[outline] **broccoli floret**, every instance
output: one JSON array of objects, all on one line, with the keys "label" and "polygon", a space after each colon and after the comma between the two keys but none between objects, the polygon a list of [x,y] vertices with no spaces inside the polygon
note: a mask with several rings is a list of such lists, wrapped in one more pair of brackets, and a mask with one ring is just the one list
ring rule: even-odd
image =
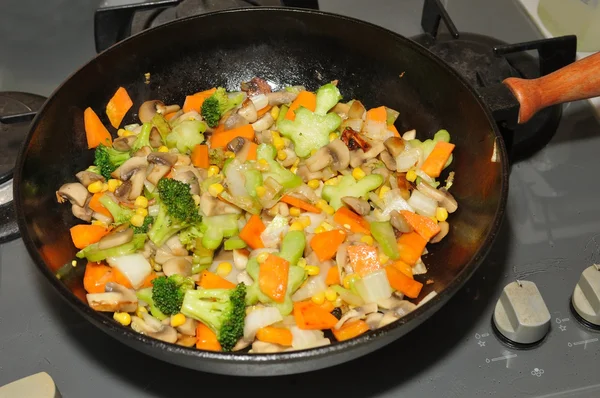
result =
[{"label": "broccoli floret", "polygon": [[127,208],[120,205],[115,201],[109,195],[105,194],[100,197],[99,202],[112,214],[114,224],[123,224],[128,222],[135,213],[132,209]]},{"label": "broccoli floret", "polygon": [[239,105],[243,101],[244,97],[243,93],[239,93],[232,95],[228,95],[227,91],[223,87],[219,87],[212,95],[203,102],[201,110],[202,116],[210,127],[215,127],[218,125],[219,121],[223,114]]},{"label": "broccoli floret", "polygon": [[179,239],[182,245],[189,251],[194,251],[196,247],[197,239],[203,236],[200,230],[200,225],[193,225],[183,230],[179,234]]},{"label": "broccoli floret", "polygon": [[150,134],[153,127],[153,123],[144,123],[140,132],[131,147],[131,153],[134,153],[146,146],[151,147],[150,142]]},{"label": "broccoli floret", "polygon": [[224,163],[227,158],[225,155],[225,151],[221,148],[213,148],[209,149],[209,164],[214,165],[215,165],[221,169],[223,168]]},{"label": "broccoli floret", "polygon": [[143,224],[139,227],[133,226],[134,233],[136,234],[147,233],[154,219],[154,218],[148,215],[144,219],[144,220]]},{"label": "broccoli floret", "polygon": [[176,125],[166,137],[165,141],[168,148],[176,148],[180,153],[185,154],[191,153],[192,150],[195,146],[204,142],[204,136],[203,134],[206,130],[206,125],[204,122],[197,120],[185,120]]},{"label": "broccoli floret", "polygon": [[327,200],[332,207],[336,210],[342,206],[341,198],[346,196],[357,197],[355,198],[367,196],[367,193],[378,188],[383,182],[383,177],[379,174],[369,174],[357,182],[352,175],[346,175],[342,177],[336,186],[328,185],[324,186],[321,195],[323,199]]},{"label": "broccoli floret", "polygon": [[176,274],[168,277],[162,276],[156,278],[152,280],[152,299],[159,311],[166,315],[171,315],[179,313],[184,299],[184,296],[191,288],[193,291],[195,284],[191,278]]},{"label": "broccoli floret", "polygon": [[113,172],[121,165],[130,158],[130,154],[127,152],[121,152],[111,147],[108,147],[102,144],[99,144],[95,151],[94,165],[98,168],[95,170],[89,170],[87,171],[97,172],[107,179],[111,179],[111,173]]},{"label": "broccoli floret", "polygon": [[[263,180],[265,180],[269,177],[271,177],[286,189],[291,189],[299,186],[303,183],[300,177],[284,167],[275,160],[276,152],[277,152],[274,146],[265,143],[258,145],[257,152],[257,159],[266,161],[269,166],[269,170],[263,173]],[[327,143],[330,141],[327,137]]]},{"label": "broccoli floret", "polygon": [[232,289],[208,289],[188,290],[185,294],[180,312],[185,315],[201,322],[207,326],[216,334],[223,351],[231,351],[243,334],[245,315],[245,307],[246,287],[242,282]]},{"label": "broccoli floret", "polygon": [[104,260],[109,257],[117,257],[132,254],[143,248],[147,235],[145,234],[136,234],[130,242],[118,246],[105,249],[98,249],[98,243],[90,244],[76,254],[76,257],[81,258],[85,258],[91,262],[96,262]]},{"label": "broccoli floret", "polygon": [[144,288],[136,291],[136,295],[138,299],[144,301],[149,305],[150,309],[151,315],[161,321],[169,317],[163,313],[156,305],[152,297],[152,287],[147,287],[149,288]]}]

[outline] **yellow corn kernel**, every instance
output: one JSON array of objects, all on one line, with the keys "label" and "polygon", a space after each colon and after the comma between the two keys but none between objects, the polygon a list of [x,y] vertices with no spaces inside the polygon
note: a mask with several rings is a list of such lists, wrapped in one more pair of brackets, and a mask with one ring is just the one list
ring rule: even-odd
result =
[{"label": "yellow corn kernel", "polygon": [[271,133],[272,140],[274,140],[276,138],[281,137],[278,131],[270,131]]},{"label": "yellow corn kernel", "polygon": [[135,214],[131,217],[130,222],[133,226],[138,227],[142,226],[144,222],[144,216],[138,215],[139,214]]},{"label": "yellow corn kernel", "polygon": [[429,218],[437,224],[438,222],[438,218],[437,220],[436,216],[430,216]]},{"label": "yellow corn kernel", "polygon": [[324,207],[328,205],[328,203],[327,201],[323,199],[319,199],[315,205],[318,208],[322,210]]},{"label": "yellow corn kernel", "polygon": [[335,213],[335,209],[332,206],[328,205],[326,206],[324,206],[324,208],[322,210],[329,215],[333,215]]},{"label": "yellow corn kernel", "polygon": [[329,185],[333,186],[337,185],[339,181],[337,177],[334,177],[329,179],[324,182],[325,185]]},{"label": "yellow corn kernel", "polygon": [[143,217],[146,217],[148,214],[148,210],[144,208],[137,208],[135,212],[135,214],[137,214]]},{"label": "yellow corn kernel", "polygon": [[225,190],[222,184],[218,183],[214,183],[210,185],[208,190],[211,196],[216,197]]},{"label": "yellow corn kernel", "polygon": [[317,234],[322,233],[326,231],[324,227],[320,226],[316,227],[318,228],[315,228],[314,232]]},{"label": "yellow corn kernel", "polygon": [[230,158],[235,158],[235,153],[231,151],[225,151],[224,153],[225,157]]},{"label": "yellow corn kernel", "polygon": [[297,221],[295,222],[293,222],[290,226],[289,231],[301,231],[305,228],[303,224]]},{"label": "yellow corn kernel", "polygon": [[270,113],[274,120],[275,118],[275,121],[278,117],[280,112],[280,108],[278,106],[274,106],[271,110]]},{"label": "yellow corn kernel", "polygon": [[112,192],[116,192],[114,191],[123,183],[119,180],[115,179],[109,179],[107,183],[108,187],[108,191]]},{"label": "yellow corn kernel", "polygon": [[317,266],[311,265],[307,265],[305,268],[306,271],[309,276],[314,276],[319,274],[320,272],[320,268]]},{"label": "yellow corn kernel", "polygon": [[261,158],[258,162],[261,166],[265,167],[269,167],[268,161],[266,159]]},{"label": "yellow corn kernel", "polygon": [[436,212],[436,219],[441,222],[446,221],[448,217],[448,212],[446,208],[441,207],[437,207]]},{"label": "yellow corn kernel", "polygon": [[269,255],[269,253],[265,252],[263,252],[256,256],[256,258],[258,263],[262,263],[265,262]]},{"label": "yellow corn kernel", "polygon": [[158,148],[158,152],[162,152],[164,153],[169,152],[169,151],[168,147],[167,147],[163,145]]},{"label": "yellow corn kernel", "polygon": [[125,129],[122,135],[122,137],[126,137],[134,135],[134,133],[130,131],[126,130]]},{"label": "yellow corn kernel", "polygon": [[143,314],[148,313],[147,309],[146,308],[142,306],[138,306],[135,313],[139,318],[143,318]]},{"label": "yellow corn kernel", "polygon": [[332,302],[336,300],[337,298],[337,293],[331,288],[327,288],[325,292],[325,297],[327,300]]},{"label": "yellow corn kernel", "polygon": [[380,253],[379,256],[379,261],[382,265],[387,263],[390,259],[388,256],[383,253]]},{"label": "yellow corn kernel", "polygon": [[360,241],[368,245],[373,245],[374,241],[372,237],[373,236],[367,235],[363,235],[365,236],[361,237]]},{"label": "yellow corn kernel", "polygon": [[417,176],[416,172],[413,170],[409,170],[406,174],[406,178],[409,182],[413,182],[416,180]]},{"label": "yellow corn kernel", "polygon": [[295,207],[291,207],[289,210],[289,214],[294,217],[296,217],[300,216],[301,212],[301,210],[299,208]]},{"label": "yellow corn kernel", "polygon": [[262,186],[257,186],[255,190],[258,197],[263,197],[266,193],[266,189],[265,187],[261,185]]},{"label": "yellow corn kernel", "polygon": [[300,268],[305,268],[307,264],[306,259],[304,258],[300,258],[297,263],[297,266],[302,267]]},{"label": "yellow corn kernel", "polygon": [[329,137],[329,141],[331,142],[339,137],[338,136],[336,133],[330,133]]},{"label": "yellow corn kernel", "polygon": [[359,180],[365,177],[366,174],[365,173],[360,167],[355,167],[352,172],[352,176],[357,180]]},{"label": "yellow corn kernel", "polygon": [[101,192],[103,185],[102,181],[96,181],[92,183],[87,187],[87,188],[90,193],[96,193]]},{"label": "yellow corn kernel", "polygon": [[296,166],[292,166],[291,168],[290,166],[290,171],[295,174],[297,173],[298,167]]},{"label": "yellow corn kernel", "polygon": [[217,266],[216,273],[216,274],[223,278],[227,277],[231,272],[232,270],[232,264],[229,262],[222,262]]},{"label": "yellow corn kernel", "polygon": [[280,137],[278,136],[273,138],[273,144],[277,150],[281,150],[281,149],[285,148],[285,143],[283,139]]},{"label": "yellow corn kernel", "polygon": [[330,231],[334,229],[334,227],[330,224],[326,222],[323,222],[319,225],[325,229],[325,231]]},{"label": "yellow corn kernel", "polygon": [[200,196],[196,194],[195,193],[192,197],[197,207],[200,204],[201,200]]},{"label": "yellow corn kernel", "polygon": [[126,312],[116,312],[113,314],[113,318],[118,322],[124,326],[126,326],[130,325],[131,321],[131,316]]},{"label": "yellow corn kernel", "polygon": [[178,327],[182,325],[186,322],[186,318],[183,314],[179,313],[178,314],[171,316],[170,323],[171,327],[175,327],[174,328]]},{"label": "yellow corn kernel", "polygon": [[148,206],[148,200],[146,197],[142,196],[138,196],[135,200],[134,204],[136,207],[143,208],[147,208]]},{"label": "yellow corn kernel", "polygon": [[285,160],[287,157],[287,153],[283,150],[278,150],[277,155],[277,159],[281,161]]},{"label": "yellow corn kernel", "polygon": [[105,227],[109,227],[103,222],[98,220],[92,220],[91,224],[94,225]]},{"label": "yellow corn kernel", "polygon": [[311,225],[311,221],[310,217],[306,216],[300,216],[297,221],[302,224],[303,227],[307,227]]},{"label": "yellow corn kernel", "polygon": [[118,129],[117,133],[118,137],[122,137],[124,133],[127,130],[120,128],[122,129]]},{"label": "yellow corn kernel", "polygon": [[392,190],[391,189],[389,186],[385,185],[384,185],[379,189],[379,192],[378,196],[382,199],[383,199],[386,193]]},{"label": "yellow corn kernel", "polygon": [[315,179],[311,179],[313,180],[308,181],[307,185],[312,189],[318,189],[320,185],[319,181]]},{"label": "yellow corn kernel", "polygon": [[354,274],[349,274],[345,276],[343,280],[343,285],[346,289],[350,289],[355,282],[359,279],[358,275]]},{"label": "yellow corn kernel", "polygon": [[209,177],[211,177],[216,175],[219,174],[220,171],[219,167],[215,166],[216,165],[212,165],[208,168],[207,175]]},{"label": "yellow corn kernel", "polygon": [[319,305],[323,304],[325,301],[325,294],[324,292],[320,292],[311,297],[311,301],[316,304]]},{"label": "yellow corn kernel", "polygon": [[102,188],[101,192],[106,192],[108,189],[108,185],[107,183],[103,183],[102,186]]}]

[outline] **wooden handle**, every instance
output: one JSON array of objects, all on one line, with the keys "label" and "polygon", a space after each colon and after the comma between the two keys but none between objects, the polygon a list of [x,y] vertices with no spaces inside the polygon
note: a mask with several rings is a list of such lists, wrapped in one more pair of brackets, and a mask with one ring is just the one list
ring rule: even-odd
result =
[{"label": "wooden handle", "polygon": [[600,52],[575,62],[548,75],[535,79],[506,78],[503,82],[512,92],[520,104],[519,118],[518,123],[525,123],[537,112],[549,106],[557,104],[600,96]]}]

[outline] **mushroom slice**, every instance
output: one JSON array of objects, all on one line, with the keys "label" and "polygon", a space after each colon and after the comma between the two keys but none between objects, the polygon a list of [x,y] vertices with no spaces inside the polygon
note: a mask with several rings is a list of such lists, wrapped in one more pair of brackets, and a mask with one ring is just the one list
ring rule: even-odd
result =
[{"label": "mushroom slice", "polygon": [[269,84],[263,79],[258,77],[254,77],[248,82],[241,82],[241,91],[247,92],[248,96],[251,96],[259,94],[264,94],[271,93],[271,88]]},{"label": "mushroom slice", "polygon": [[303,165],[298,166],[297,173],[297,175],[301,177],[305,183],[313,179],[319,180],[323,178],[323,173],[320,171],[315,172],[311,172],[307,166],[303,164]]},{"label": "mushroom slice", "polygon": [[251,342],[246,341],[246,340],[242,338],[240,339],[239,339],[235,346],[232,349],[232,351],[239,351],[244,349],[248,347],[249,346]]},{"label": "mushroom slice", "polygon": [[192,272],[192,264],[186,259],[182,257],[173,257],[165,262],[162,266],[162,270],[167,277],[176,274],[186,277],[191,276]]},{"label": "mushroom slice", "polygon": [[253,102],[249,99],[247,99],[242,103],[242,107],[238,110],[238,114],[248,121],[250,123],[255,123],[258,118],[257,111],[255,107]]},{"label": "mushroom slice", "polygon": [[267,112],[259,119],[256,122],[252,123],[253,130],[256,132],[260,132],[268,129],[273,125],[275,121],[273,117],[270,112]]},{"label": "mushroom slice", "polygon": [[122,245],[129,242],[133,239],[134,233],[133,228],[129,228],[117,232],[113,232],[102,237],[98,243],[98,249],[106,249]]},{"label": "mushroom slice", "polygon": [[176,344],[181,346],[188,347],[192,347],[196,344],[197,340],[196,336],[191,336],[183,334],[181,334],[183,335],[177,339]]},{"label": "mushroom slice", "polygon": [[269,105],[273,106],[277,106],[289,103],[295,100],[298,94],[296,93],[283,90],[281,91],[273,92],[265,94],[269,102]]},{"label": "mushroom slice", "polygon": [[450,193],[444,190],[439,190],[433,187],[429,184],[421,179],[421,180],[417,185],[417,189],[427,196],[437,201],[440,207],[445,207],[450,214],[456,211],[458,207],[457,201],[455,199]]},{"label": "mushroom slice", "polygon": [[361,319],[372,313],[377,312],[378,308],[377,303],[368,303],[358,307],[357,307],[349,311],[341,317],[337,324],[335,325],[335,329],[339,329],[343,326],[345,322],[352,318]]},{"label": "mushroom slice", "polygon": [[113,143],[113,148],[118,151],[125,152],[130,151],[134,142],[135,142],[137,137],[134,135],[124,137],[120,137],[114,140]]},{"label": "mushroom slice", "polygon": [[117,197],[123,200],[127,199],[131,190],[132,185],[131,181],[125,181],[119,186],[117,188],[114,193]]},{"label": "mushroom slice", "polygon": [[94,182],[98,181],[105,182],[105,178],[102,175],[85,170],[77,173],[76,176],[79,181],[83,186],[87,188],[88,186]]},{"label": "mushroom slice", "polygon": [[331,110],[331,112],[333,112],[339,115],[342,119],[346,119],[348,118],[348,114],[350,107],[347,103],[338,102]]},{"label": "mushroom slice", "polygon": [[378,156],[386,148],[381,141],[375,144],[371,143],[371,148],[366,152],[361,149],[356,149],[358,150],[352,152],[350,158],[351,158],[350,165],[352,168],[358,167],[368,160],[372,159]]},{"label": "mushroom slice", "polygon": [[363,116],[366,111],[365,107],[364,106],[360,101],[356,100],[354,100],[351,105],[348,111],[348,118],[353,119],[362,119]]},{"label": "mushroom slice", "polygon": [[251,141],[244,137],[236,137],[227,144],[227,149],[234,153],[235,153],[237,159],[242,163],[246,161],[249,151],[251,147]]},{"label": "mushroom slice", "polygon": [[335,139],[325,146],[321,148],[313,155],[306,160],[306,165],[311,172],[316,172],[330,166],[333,171],[339,171],[347,168],[350,161],[350,153],[347,146],[339,139]]},{"label": "mushroom slice", "polygon": [[165,242],[165,244],[174,256],[187,256],[188,252],[183,245],[180,240],[178,236],[179,235],[174,235]]},{"label": "mushroom slice", "polygon": [[405,142],[402,138],[398,137],[391,137],[387,139],[386,139],[384,143],[385,147],[389,152],[394,159],[401,153],[404,151],[405,147]]},{"label": "mushroom slice", "polygon": [[229,130],[243,126],[249,124],[248,120],[247,120],[243,117],[237,113],[233,113],[225,120],[224,125],[225,130]]},{"label": "mushroom slice", "polygon": [[[136,316],[132,316],[131,326],[136,332],[170,343],[175,343],[178,339],[177,331],[172,327],[168,325],[163,325],[150,315],[144,314],[144,319],[140,318]],[[154,322],[152,321],[157,321],[158,323]]]},{"label": "mushroom slice", "polygon": [[340,199],[353,210],[357,213],[361,215],[365,215],[369,213],[371,209],[371,207],[368,202],[363,199],[347,196]]},{"label": "mushroom slice", "polygon": [[397,165],[396,161],[388,151],[382,151],[380,155],[380,158],[385,165],[388,170],[392,171],[396,171],[397,169]]},{"label": "mushroom slice", "polygon": [[147,156],[147,160],[154,165],[149,173],[145,178],[154,185],[157,185],[159,180],[167,174],[170,170],[172,166],[176,163],[178,159],[177,155],[173,153],[163,152],[153,152]]},{"label": "mushroom slice", "polygon": [[73,204],[71,209],[73,214],[75,217],[84,221],[91,221],[91,219],[93,215],[93,211],[88,207],[82,207],[75,204]]},{"label": "mushroom slice", "polygon": [[263,342],[259,340],[257,340],[252,343],[252,347],[250,351],[250,353],[274,353],[283,352],[285,349],[285,347],[279,345],[266,342]]},{"label": "mushroom slice", "polygon": [[111,174],[114,178],[118,178],[124,181],[129,180],[139,169],[145,170],[148,165],[148,160],[144,157],[132,157],[126,161],[120,166]]},{"label": "mushroom slice", "polygon": [[151,183],[156,186],[157,185],[159,180],[165,176],[171,170],[171,166],[160,164],[156,164],[154,165],[153,165],[150,172],[146,177],[147,180]]},{"label": "mushroom slice", "polygon": [[189,317],[186,317],[186,321],[181,325],[176,328],[178,332],[185,335],[194,336],[196,335],[196,331],[197,321]]},{"label": "mushroom slice", "polygon": [[141,122],[144,123],[150,122],[156,113],[159,107],[164,110],[165,106],[163,102],[158,100],[151,100],[145,102],[140,105],[138,112],[138,116]]},{"label": "mushroom slice", "polygon": [[67,183],[62,185],[56,193],[56,196],[59,203],[63,203],[68,199],[71,203],[81,207],[84,207],[90,194],[85,186],[80,183]]},{"label": "mushroom slice", "polygon": [[146,178],[145,171],[141,170],[135,173],[131,179],[131,190],[127,199],[134,200],[142,194],[144,186],[144,182]]},{"label": "mushroom slice", "polygon": [[445,221],[437,223],[440,227],[440,231],[436,235],[431,238],[430,243],[437,243],[441,241],[449,232],[449,223]]},{"label": "mushroom slice", "polygon": [[410,198],[411,194],[410,192],[414,189],[414,185],[406,179],[406,172],[398,172],[397,175],[396,179],[397,185],[403,199],[407,200]]},{"label": "mushroom slice", "polygon": [[241,214],[242,210],[237,207],[233,206],[218,199],[207,193],[202,194],[200,201],[200,209],[204,216],[209,216],[227,214]]},{"label": "mushroom slice", "polygon": [[132,312],[136,310],[138,303],[138,301],[134,291],[114,282],[107,282],[105,286],[105,293],[91,293],[86,295],[86,298],[90,307],[97,311],[108,312]]},{"label": "mushroom slice", "polygon": [[156,127],[153,127],[151,131],[149,139],[151,147],[154,148],[158,148],[163,145],[162,137],[159,131]]},{"label": "mushroom slice", "polygon": [[400,232],[405,233],[409,233],[413,230],[412,226],[408,223],[406,219],[401,213],[394,209],[390,214],[390,222],[392,226]]}]

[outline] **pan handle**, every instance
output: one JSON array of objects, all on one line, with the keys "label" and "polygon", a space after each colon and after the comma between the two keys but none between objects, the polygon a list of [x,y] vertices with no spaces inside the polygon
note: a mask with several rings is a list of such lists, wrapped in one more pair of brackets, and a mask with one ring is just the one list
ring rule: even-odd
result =
[{"label": "pan handle", "polygon": [[535,79],[506,78],[503,82],[511,91],[520,104],[518,123],[522,124],[529,120],[540,110],[553,105],[600,96],[600,51],[545,76]]}]

